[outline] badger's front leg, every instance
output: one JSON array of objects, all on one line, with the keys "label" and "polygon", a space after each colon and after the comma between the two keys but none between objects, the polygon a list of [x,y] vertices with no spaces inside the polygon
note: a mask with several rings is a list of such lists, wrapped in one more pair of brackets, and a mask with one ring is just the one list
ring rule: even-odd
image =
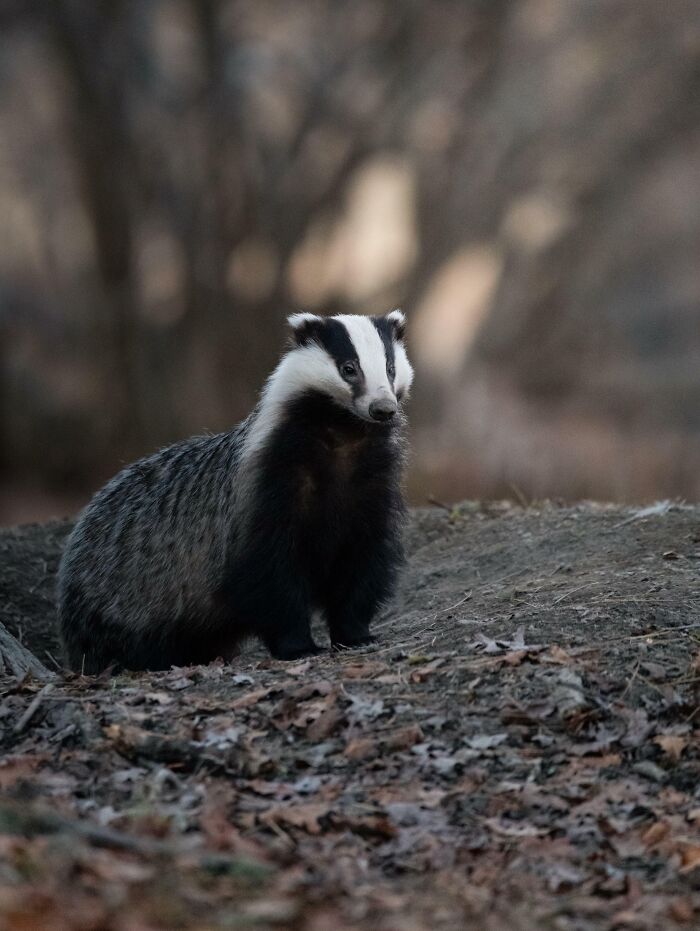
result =
[{"label": "badger's front leg", "polygon": [[333,649],[339,649],[366,645],[377,639],[370,634],[370,624],[380,607],[390,596],[394,587],[400,555],[391,545],[371,553],[365,553],[359,564],[357,560],[341,560],[326,598],[325,613]]},{"label": "badger's front leg", "polygon": [[321,652],[311,636],[310,621],[312,612],[308,586],[299,573],[294,571],[284,547],[274,535],[260,534],[260,541],[248,546],[245,556],[232,559],[228,567],[221,594],[223,604],[229,606],[240,620],[242,633],[259,637],[275,659],[291,660]]},{"label": "badger's front leg", "polygon": [[292,618],[287,613],[279,624],[274,624],[262,633],[262,639],[273,657],[282,660],[293,660],[308,656],[315,655],[323,651],[312,638],[308,616]]},{"label": "badger's front leg", "polygon": [[310,627],[311,608],[307,592],[300,580],[278,568],[271,576],[261,590],[253,616],[256,620],[256,631],[274,658],[284,660],[293,660],[306,656],[318,654],[322,651],[313,640]]}]

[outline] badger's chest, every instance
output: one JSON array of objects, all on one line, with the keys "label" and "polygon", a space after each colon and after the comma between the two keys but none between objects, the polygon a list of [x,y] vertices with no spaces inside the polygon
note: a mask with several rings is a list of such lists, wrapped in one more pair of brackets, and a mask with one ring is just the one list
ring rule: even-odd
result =
[{"label": "badger's chest", "polygon": [[295,501],[292,516],[295,526],[295,535],[304,545],[305,552],[313,552],[314,558],[322,563],[332,559],[337,548],[351,544],[360,526],[368,526],[373,512],[382,507],[383,487],[387,480],[377,461],[376,439],[366,436],[349,435],[329,430],[323,433],[316,444],[312,455],[307,455],[296,469],[294,492]]},{"label": "badger's chest", "polygon": [[301,512],[309,514],[332,503],[348,505],[354,494],[362,494],[360,468],[368,442],[366,437],[348,437],[336,431],[327,430],[318,440],[312,454],[298,466],[297,473],[298,501]]}]

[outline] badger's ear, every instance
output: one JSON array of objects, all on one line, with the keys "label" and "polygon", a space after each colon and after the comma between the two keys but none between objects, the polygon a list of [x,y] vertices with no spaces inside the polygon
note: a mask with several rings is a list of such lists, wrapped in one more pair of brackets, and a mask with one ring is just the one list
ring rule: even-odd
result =
[{"label": "badger's ear", "polygon": [[293,339],[296,345],[303,346],[314,340],[317,336],[321,327],[323,326],[323,318],[317,315],[310,313],[301,312],[290,315],[286,320],[291,328]]},{"label": "badger's ear", "polygon": [[386,315],[386,319],[391,323],[395,338],[398,342],[403,339],[405,334],[405,314],[399,309],[395,309]]}]

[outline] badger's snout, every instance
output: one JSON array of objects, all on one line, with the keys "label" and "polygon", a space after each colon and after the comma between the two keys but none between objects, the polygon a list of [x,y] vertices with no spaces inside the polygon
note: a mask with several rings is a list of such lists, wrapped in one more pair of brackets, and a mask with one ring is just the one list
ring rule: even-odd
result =
[{"label": "badger's snout", "polygon": [[377,421],[387,421],[394,417],[397,411],[397,402],[392,398],[388,397],[385,397],[372,401],[369,405],[368,411],[371,418]]}]

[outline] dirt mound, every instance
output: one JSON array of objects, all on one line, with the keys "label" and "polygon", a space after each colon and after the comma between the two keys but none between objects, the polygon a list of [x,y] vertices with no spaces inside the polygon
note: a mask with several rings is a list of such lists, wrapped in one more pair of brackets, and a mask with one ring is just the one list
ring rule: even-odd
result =
[{"label": "dirt mound", "polygon": [[46,665],[55,666],[60,653],[55,623],[56,574],[64,542],[73,525],[68,521],[55,521],[45,524],[34,524],[13,528],[0,528],[0,621]]},{"label": "dirt mound", "polygon": [[[5,680],[1,700],[0,825],[4,833],[0,913],[9,927],[76,928],[216,928],[245,926],[304,929],[542,928],[569,929],[696,927],[700,919],[700,620],[700,513],[697,508],[664,505],[642,510],[584,505],[571,508],[470,504],[414,512],[408,536],[410,560],[398,597],[376,625],[381,641],[371,650],[315,658],[292,665],[271,661],[254,645],[235,662],[106,680],[58,676],[50,684]],[[54,654],[52,578],[68,524],[5,531],[1,536],[0,618],[36,650]]]}]

